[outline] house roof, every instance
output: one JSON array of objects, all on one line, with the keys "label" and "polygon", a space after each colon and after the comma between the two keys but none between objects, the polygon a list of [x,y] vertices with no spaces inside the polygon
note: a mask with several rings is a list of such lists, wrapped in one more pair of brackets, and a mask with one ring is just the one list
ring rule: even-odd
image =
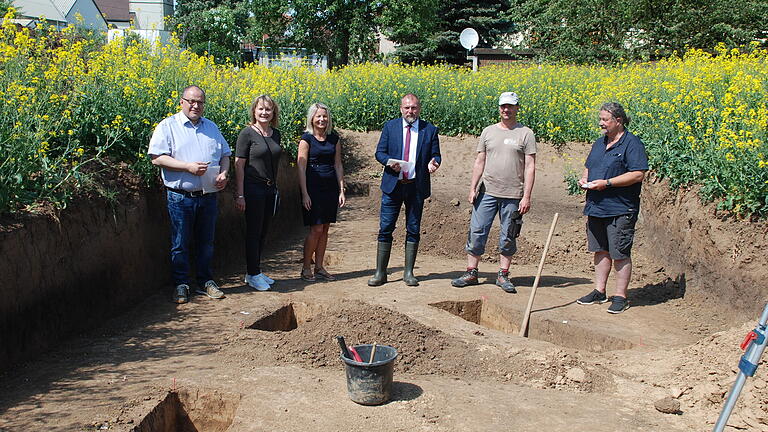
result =
[{"label": "house roof", "polygon": [[129,8],[129,0],[93,0],[104,15],[107,21],[130,21],[131,18]]},{"label": "house roof", "polygon": [[63,11],[57,8],[51,0],[13,0],[14,6],[20,10],[20,15],[24,17],[33,18],[44,17],[49,20],[63,22],[68,22]]},{"label": "house roof", "polygon": [[[76,0],[50,0],[54,5],[62,14],[66,16],[70,11],[75,4]],[[27,0],[22,0],[25,1]]]}]

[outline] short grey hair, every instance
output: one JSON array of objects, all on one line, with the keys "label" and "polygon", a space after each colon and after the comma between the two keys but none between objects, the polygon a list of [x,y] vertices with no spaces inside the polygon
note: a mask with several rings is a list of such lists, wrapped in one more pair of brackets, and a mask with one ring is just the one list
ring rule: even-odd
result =
[{"label": "short grey hair", "polygon": [[616,102],[608,102],[601,105],[600,111],[605,111],[609,113],[616,119],[622,123],[625,128],[629,125],[631,119],[626,113],[623,107],[620,103]]},{"label": "short grey hair", "polygon": [[328,117],[328,124],[326,128],[326,134],[330,134],[333,130],[333,125],[331,112],[327,105],[320,103],[314,103],[308,108],[305,128],[307,132],[314,135],[314,127],[312,123],[313,118],[320,109],[325,109]]},{"label": "short grey hair", "polygon": [[401,107],[405,99],[410,98],[414,99],[416,101],[417,105],[421,106],[421,102],[418,96],[413,93],[406,93],[401,99]]},{"label": "short grey hair", "polygon": [[196,85],[188,85],[182,89],[181,96],[182,98],[186,96],[187,91],[191,90],[192,89],[196,89],[200,91],[203,95],[204,100],[206,98],[206,94],[204,90],[198,86]]}]

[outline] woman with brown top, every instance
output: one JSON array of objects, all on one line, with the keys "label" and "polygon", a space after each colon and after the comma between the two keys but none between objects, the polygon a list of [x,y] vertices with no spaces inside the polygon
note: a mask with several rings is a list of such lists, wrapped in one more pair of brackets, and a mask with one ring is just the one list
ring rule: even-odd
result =
[{"label": "woman with brown top", "polygon": [[259,291],[267,291],[275,281],[263,273],[261,267],[261,258],[269,224],[277,209],[278,203],[278,195],[276,186],[277,170],[282,152],[280,131],[274,128],[278,126],[279,105],[267,95],[261,95],[255,99],[251,106],[250,113],[251,122],[240,133],[237,139],[235,165],[237,192],[235,204],[239,211],[245,211],[246,223],[246,235],[245,240],[247,265],[246,284]]}]

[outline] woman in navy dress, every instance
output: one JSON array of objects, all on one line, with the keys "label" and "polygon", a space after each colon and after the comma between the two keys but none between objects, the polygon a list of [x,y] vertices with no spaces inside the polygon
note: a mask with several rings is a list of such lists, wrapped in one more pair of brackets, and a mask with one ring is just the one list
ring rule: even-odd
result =
[{"label": "woman in navy dress", "polygon": [[[327,105],[316,103],[309,106],[306,124],[306,130],[299,143],[297,165],[302,198],[304,225],[311,227],[304,243],[303,266],[300,279],[307,281],[314,281],[319,278],[325,280],[337,280],[323,266],[330,224],[336,222],[337,209],[345,204],[344,183],[339,136],[333,131],[331,113]],[[312,266],[313,256],[315,265],[313,271]]]}]

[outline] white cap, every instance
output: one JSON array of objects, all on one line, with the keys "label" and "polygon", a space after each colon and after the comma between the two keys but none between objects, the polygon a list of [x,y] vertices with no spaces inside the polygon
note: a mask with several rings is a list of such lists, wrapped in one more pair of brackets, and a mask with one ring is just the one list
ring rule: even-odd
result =
[{"label": "white cap", "polygon": [[519,99],[517,94],[513,92],[505,92],[500,95],[498,105],[499,103],[499,106],[507,104],[516,105],[518,105]]}]

